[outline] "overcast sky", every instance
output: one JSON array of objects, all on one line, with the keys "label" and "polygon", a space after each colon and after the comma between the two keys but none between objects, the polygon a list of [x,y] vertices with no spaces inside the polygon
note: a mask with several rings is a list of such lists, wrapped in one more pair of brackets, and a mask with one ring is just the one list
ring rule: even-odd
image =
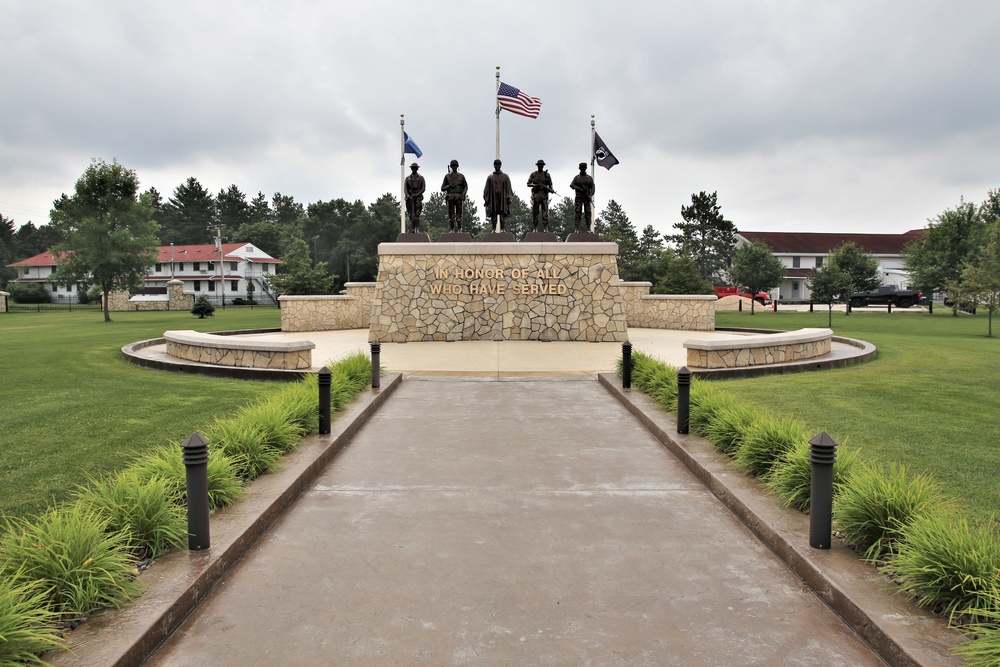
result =
[{"label": "overcast sky", "polygon": [[527,175],[544,158],[560,195],[567,195],[579,161],[590,161],[590,119],[621,164],[596,173],[598,211],[616,199],[639,230],[650,224],[668,234],[693,191],[717,191],[723,213],[743,231],[905,232],[964,199],[980,202],[1000,181],[1000,1],[739,1],[609,0],[460,2],[176,0],[170,2],[7,0],[0,5],[0,37],[4,46],[0,135],[0,212],[18,223],[46,223],[52,200],[72,187],[92,158],[117,159],[167,198],[190,175],[214,193],[234,183],[248,195],[283,193],[305,203],[341,197],[370,203],[386,191],[399,195],[400,161],[399,119],[424,152],[419,162],[429,187],[438,188],[450,159],[458,159],[481,211],[481,189],[494,158],[496,65],[503,81],[543,101],[537,120],[501,113],[501,157],[519,195],[528,200]]}]

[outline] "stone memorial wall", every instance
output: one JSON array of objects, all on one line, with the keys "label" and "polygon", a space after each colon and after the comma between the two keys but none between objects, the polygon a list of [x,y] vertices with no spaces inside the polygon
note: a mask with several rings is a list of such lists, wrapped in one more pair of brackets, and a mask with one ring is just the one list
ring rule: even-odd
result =
[{"label": "stone memorial wall", "polygon": [[627,339],[626,309],[617,270],[617,245],[612,243],[389,243],[379,245],[380,262],[370,323],[370,339],[385,342],[483,340],[527,340],[619,342]]}]

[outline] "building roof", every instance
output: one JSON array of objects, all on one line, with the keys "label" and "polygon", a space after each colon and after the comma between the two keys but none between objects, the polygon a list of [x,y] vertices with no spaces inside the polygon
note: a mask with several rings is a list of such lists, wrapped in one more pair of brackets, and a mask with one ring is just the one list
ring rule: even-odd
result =
[{"label": "building roof", "polygon": [[[170,263],[173,256],[173,262],[215,261],[219,259],[219,253],[214,244],[202,244],[200,245],[190,245],[158,246],[157,263]],[[256,263],[281,263],[281,260],[276,259],[248,243],[224,243],[222,247],[224,261],[233,261],[246,260]],[[11,267],[55,266],[57,262],[54,256],[48,252],[44,252],[35,256],[7,265]]]},{"label": "building roof", "polygon": [[761,241],[769,245],[773,253],[801,255],[825,255],[847,242],[853,242],[867,253],[875,255],[901,255],[904,247],[920,238],[925,230],[919,229],[900,234],[862,234],[840,233],[784,232],[739,232],[739,236],[750,242]]}]

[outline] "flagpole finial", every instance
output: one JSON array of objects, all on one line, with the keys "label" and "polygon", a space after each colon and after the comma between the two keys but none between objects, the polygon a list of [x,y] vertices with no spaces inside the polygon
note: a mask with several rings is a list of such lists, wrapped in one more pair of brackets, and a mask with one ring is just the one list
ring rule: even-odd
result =
[{"label": "flagpole finial", "polygon": [[401,127],[404,126],[405,123],[404,118],[404,114],[400,114],[400,119],[401,117],[400,123]]}]

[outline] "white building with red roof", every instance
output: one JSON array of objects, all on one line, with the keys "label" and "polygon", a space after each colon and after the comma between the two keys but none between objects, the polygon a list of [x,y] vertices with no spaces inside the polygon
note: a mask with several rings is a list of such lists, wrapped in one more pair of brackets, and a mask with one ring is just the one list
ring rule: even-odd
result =
[{"label": "white building with red roof", "polygon": [[[228,304],[235,298],[247,299],[250,292],[257,302],[271,303],[275,300],[268,288],[268,282],[280,261],[248,243],[223,243],[220,248],[212,244],[159,246],[157,261],[144,279],[143,289],[136,291],[149,294],[165,294],[168,281],[175,279],[182,281],[185,292],[208,295],[212,301],[221,303],[223,297]],[[52,253],[47,252],[7,265],[18,270],[19,275],[13,282],[42,284],[56,300],[74,303],[78,298],[79,285],[60,286],[51,279],[56,270],[56,262]]]},{"label": "white building with red roof", "polygon": [[924,229],[898,234],[817,233],[811,232],[738,232],[738,238],[745,242],[759,241],[767,244],[775,255],[787,267],[785,279],[777,290],[772,290],[772,297],[779,300],[808,301],[811,294],[806,282],[816,268],[821,266],[830,252],[849,242],[853,242],[865,252],[876,257],[880,264],[883,285],[893,284],[902,289],[908,288],[909,275],[906,271],[902,256],[903,248],[921,237]]}]

